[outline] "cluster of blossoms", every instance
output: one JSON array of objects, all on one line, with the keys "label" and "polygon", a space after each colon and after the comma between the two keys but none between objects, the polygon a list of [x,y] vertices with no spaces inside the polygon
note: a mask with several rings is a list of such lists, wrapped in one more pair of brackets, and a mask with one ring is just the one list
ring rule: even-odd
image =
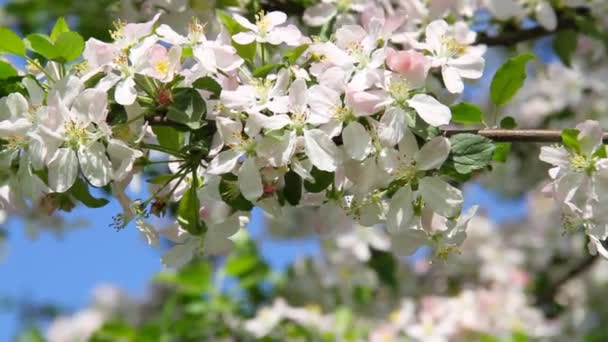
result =
[{"label": "cluster of blossoms", "polygon": [[[57,209],[70,210],[76,200],[95,207],[106,203],[89,195],[87,187],[106,187],[120,202],[124,210],[112,224],[119,229],[133,221],[151,245],[158,245],[159,232],[146,221],[151,213],[162,217],[176,202],[176,222],[162,233],[177,244],[162,260],[169,266],[181,265],[200,252],[213,254],[227,251],[232,245],[230,238],[249,221],[249,212],[257,206],[276,218],[283,216],[292,207],[313,207],[324,221],[316,227],[319,233],[331,235],[341,225],[385,226],[399,254],[410,254],[423,244],[431,247],[435,256],[446,259],[465,240],[467,225],[477,208],[462,213],[463,195],[450,181],[464,179],[491,164],[493,143],[474,135],[449,138],[441,134],[441,129],[453,123],[451,106],[464,93],[465,82],[483,77],[485,45],[480,44],[470,20],[478,9],[487,8],[497,17],[524,19],[532,9],[538,22],[548,30],[556,29],[557,16],[547,1],[476,1],[438,2],[406,1],[401,4],[323,1],[305,11],[303,19],[309,26],[323,26],[319,36],[307,36],[280,10],[248,17],[219,11],[220,32],[212,39],[201,22],[193,18],[185,32],[160,23],[159,13],[148,22],[133,24],[117,23],[110,43],[91,38],[83,46],[81,63],[65,64],[77,58],[51,50],[34,36],[8,50],[28,58],[29,69],[37,71],[20,81],[20,90],[0,99],[0,161],[12,194],[19,202],[51,212]],[[131,200],[124,190],[134,176],[150,170],[164,173],[152,179],[152,194],[147,200]],[[572,169],[593,176],[604,147],[578,151]],[[597,219],[597,205],[588,203],[574,211],[586,224]],[[25,55],[26,47],[50,60],[45,66]],[[57,44],[67,29],[60,27],[45,39]],[[567,3],[557,9],[562,11],[583,5]],[[601,241],[605,234],[593,233]],[[156,166],[166,162],[164,171]],[[588,196],[599,204],[597,196]]]},{"label": "cluster of blossoms", "polygon": [[[230,245],[228,238],[247,222],[248,211],[255,205],[276,216],[281,216],[283,207],[295,205],[320,207],[320,213],[329,220],[350,217],[368,226],[385,223],[393,236],[408,243],[410,252],[424,242],[435,246],[437,254],[445,257],[463,241],[469,214],[459,219],[463,200],[461,192],[443,179],[438,171],[450,154],[450,139],[430,133],[432,128],[450,124],[451,110],[427,84],[442,81],[454,96],[463,91],[463,80],[480,78],[484,67],[483,46],[473,46],[476,34],[462,21],[451,25],[440,19],[428,24],[424,40],[408,51],[390,48],[393,27],[381,16],[368,18],[364,26],[346,25],[339,28],[331,40],[311,40],[292,25],[285,25],[287,16],[279,11],[257,15],[254,23],[239,15],[223,18],[226,26],[214,41],[205,37],[204,26],[194,19],[185,37],[166,25],[157,25],[158,16],[143,24],[118,24],[109,44],[92,38],[85,44],[82,63],[68,71],[50,61],[38,80],[24,78],[27,96],[15,92],[1,100],[0,136],[4,142],[2,163],[20,185],[21,195],[35,204],[61,208],[61,194],[74,194],[82,184],[79,175],[94,188],[110,185],[126,211],[114,222],[119,228],[133,219],[152,244],[159,240],[156,231],[142,219],[150,213],[163,213],[167,203],[176,202],[196,214],[194,219],[181,217],[189,213],[178,212],[179,227],[168,233],[178,244],[166,258],[169,265],[201,249],[213,254]],[[124,194],[124,186],[139,168],[134,166],[138,160],[145,160],[152,149],[170,154],[169,167],[171,171],[149,200],[133,202]],[[241,52],[243,47],[258,48],[260,61]],[[180,127],[156,128],[156,118]],[[189,142],[175,148],[166,141],[184,139]],[[262,72],[254,67],[260,62],[273,67]],[[279,64],[280,48],[289,61]],[[264,56],[272,50],[273,59]]]},{"label": "cluster of blossoms", "polygon": [[607,203],[606,192],[608,184],[608,159],[605,145],[603,145],[604,134],[598,123],[593,121],[586,121],[576,126],[576,130],[573,130],[572,142],[566,146],[551,147],[547,146],[541,148],[540,159],[554,166],[548,171],[552,180],[544,189],[547,194],[563,205],[563,212],[564,228],[568,233],[582,228],[590,239],[589,248],[592,254],[600,253],[603,257],[608,257],[608,252],[602,243],[608,236],[608,222],[603,209]]}]

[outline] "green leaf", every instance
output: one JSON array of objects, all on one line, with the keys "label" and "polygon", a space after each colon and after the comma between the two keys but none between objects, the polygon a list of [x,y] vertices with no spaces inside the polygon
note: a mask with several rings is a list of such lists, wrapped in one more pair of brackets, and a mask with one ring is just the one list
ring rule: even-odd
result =
[{"label": "green leaf", "polygon": [[296,63],[297,59],[308,49],[309,45],[310,44],[305,44],[301,45],[286,51],[285,53],[285,57],[290,64],[292,64]]},{"label": "green leaf", "polygon": [[88,185],[81,179],[77,178],[75,183],[70,189],[70,193],[74,198],[82,203],[86,206],[90,208],[99,208],[105,206],[110,202],[104,198],[98,198],[94,197],[90,194]]},{"label": "green leaf", "polygon": [[256,77],[260,78],[264,77],[270,73],[283,67],[283,64],[267,64],[257,68],[253,71],[253,76]]},{"label": "green leaf", "polygon": [[199,89],[206,90],[212,93],[217,98],[219,98],[222,88],[220,84],[217,81],[211,77],[207,76],[200,78],[193,82],[192,86],[197,89]]},{"label": "green leaf", "polygon": [[567,128],[562,131],[562,132],[561,136],[563,145],[579,153],[581,152],[580,144],[578,140],[578,136],[580,132],[578,129],[571,128]]},{"label": "green leaf", "polygon": [[508,159],[508,155],[510,152],[511,147],[511,143],[509,142],[500,142],[495,144],[495,149],[493,155],[493,160],[499,162],[504,162]]},{"label": "green leaf", "polygon": [[482,123],[483,119],[483,113],[479,107],[473,104],[465,102],[456,104],[450,107],[452,114],[452,121],[457,123],[468,124],[475,124]]},{"label": "green leaf", "polygon": [[185,141],[185,135],[183,132],[179,131],[173,127],[167,126],[153,126],[152,130],[156,136],[158,141],[161,146],[177,151],[181,150],[184,145]]},{"label": "green leaf", "polygon": [[165,184],[175,178],[175,175],[173,174],[162,174],[157,176],[146,180],[146,182],[153,184]]},{"label": "green leaf", "polygon": [[70,30],[69,25],[68,27],[67,23],[63,17],[60,17],[56,22],[52,30],[50,37],[53,42],[54,42],[58,39],[59,35],[65,32],[69,32]]},{"label": "green leaf", "polygon": [[26,49],[25,45],[22,40],[19,36],[9,29],[5,27],[0,27],[0,52],[10,53],[21,56],[25,56]]},{"label": "green leaf", "polygon": [[182,197],[178,205],[177,214],[177,220],[182,228],[191,234],[196,236],[204,234],[206,230],[204,223],[200,220],[199,212],[201,205],[197,194],[198,186],[198,181],[197,177],[194,177],[191,184]]},{"label": "green leaf", "polygon": [[491,163],[495,146],[493,142],[489,139],[479,135],[467,133],[460,133],[450,138],[451,146],[451,160],[453,161],[455,170],[461,174],[467,174],[486,167]]},{"label": "green leaf", "polygon": [[567,67],[571,67],[571,57],[574,51],[576,51],[577,45],[577,32],[573,30],[566,30],[557,32],[553,40],[553,48],[555,52],[559,57],[563,64],[567,66]]},{"label": "green leaf", "polygon": [[174,102],[168,107],[167,117],[171,120],[186,125],[192,129],[198,129],[204,125],[202,121],[206,113],[206,104],[196,89],[190,88],[177,88],[174,93]]},{"label": "green leaf", "polygon": [[230,35],[234,35],[240,32],[246,31],[245,30],[245,28],[240,25],[230,14],[222,10],[217,9],[216,12],[217,17],[221,23],[226,29]]},{"label": "green leaf", "polygon": [[55,43],[55,47],[59,55],[59,61],[64,62],[70,62],[75,60],[79,58],[84,50],[85,43],[82,37],[78,33],[69,31],[59,34]]},{"label": "green leaf", "polygon": [[499,68],[494,77],[491,84],[490,91],[492,101],[498,106],[505,104],[512,98],[523,85],[526,78],[526,66],[529,61],[535,58],[535,54],[527,53],[509,59]]},{"label": "green leaf", "polygon": [[114,320],[111,320],[104,323],[102,327],[94,333],[94,334],[90,339],[91,342],[114,341],[131,341],[135,338],[136,334],[136,330],[126,323],[126,322]]},{"label": "green leaf", "polygon": [[233,43],[238,55],[248,62],[253,63],[256,53],[256,42],[255,42],[245,45],[241,45],[237,43]]},{"label": "green leaf", "polygon": [[232,207],[233,209],[245,211],[249,211],[253,208],[253,204],[245,198],[244,198],[239,189],[237,176],[230,174],[223,175],[219,185],[219,190],[222,200]]},{"label": "green leaf", "polygon": [[508,116],[504,118],[503,118],[500,123],[500,127],[504,129],[513,129],[517,127],[517,123],[515,119],[512,117]]},{"label": "green leaf", "polygon": [[315,193],[321,192],[334,182],[334,173],[320,170],[315,167],[313,167],[311,171],[311,176],[315,179],[314,183],[309,181],[304,181],[304,187],[307,191]]},{"label": "green leaf", "polygon": [[295,205],[299,204],[302,194],[302,179],[296,172],[290,171],[285,174],[284,178],[285,186],[283,190],[284,196],[288,203],[295,206]]},{"label": "green leaf", "polygon": [[70,62],[79,58],[84,49],[84,40],[77,32],[60,32],[55,42],[51,37],[43,34],[31,34],[27,36],[26,40],[33,51],[41,55],[47,59],[62,62]]},{"label": "green leaf", "polygon": [[58,57],[57,50],[50,37],[46,35],[42,34],[31,34],[26,37],[26,41],[27,41],[31,49],[32,50],[37,53],[49,60],[52,60]]},{"label": "green leaf", "polygon": [[[230,34],[234,35],[240,32],[246,31],[246,29],[239,24],[232,16],[224,11],[217,9],[216,13],[219,20]],[[238,55],[249,62],[253,62],[256,52],[256,42],[252,42],[251,44],[243,45],[238,44],[233,41],[233,45],[236,49]]]},{"label": "green leaf", "polygon": [[15,68],[10,64],[6,62],[2,61],[0,61],[0,80],[5,80],[11,77],[19,76]]}]

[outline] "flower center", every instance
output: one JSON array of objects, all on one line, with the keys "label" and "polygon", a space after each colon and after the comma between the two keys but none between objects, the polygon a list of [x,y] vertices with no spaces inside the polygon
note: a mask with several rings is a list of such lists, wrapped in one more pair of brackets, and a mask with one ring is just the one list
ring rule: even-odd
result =
[{"label": "flower center", "polygon": [[170,63],[168,59],[165,58],[155,63],[154,67],[155,71],[164,76],[165,76],[168,74],[170,66]]},{"label": "flower center", "polygon": [[349,121],[354,118],[353,113],[352,115],[352,110],[344,106],[340,105],[341,106],[337,106],[334,108],[333,117],[334,119],[341,122],[345,122]]},{"label": "flower center", "polygon": [[404,181],[409,182],[415,179],[416,177],[417,171],[415,163],[411,162],[413,163],[405,163],[403,164],[397,169],[396,178]]},{"label": "flower center", "polygon": [[411,89],[411,86],[407,80],[402,79],[397,81],[390,81],[388,88],[389,94],[394,98],[397,103],[404,105],[405,103],[410,97],[409,93]]},{"label": "flower center", "polygon": [[460,56],[466,53],[467,45],[462,44],[457,41],[454,37],[450,37],[448,38],[443,38],[442,41],[442,45],[444,46],[447,57],[451,57]]},{"label": "flower center", "polygon": [[201,24],[197,17],[192,17],[189,24],[189,35],[192,42],[196,42],[199,40],[200,36],[204,34],[206,24]]},{"label": "flower center", "polygon": [[66,141],[67,145],[73,149],[78,149],[82,145],[86,145],[89,139],[87,130],[78,125],[75,121],[70,121],[65,125],[66,135]]},{"label": "flower center", "polygon": [[271,26],[271,22],[270,19],[265,17],[264,12],[265,11],[260,11],[259,13],[255,15],[256,23],[256,27],[257,25],[259,35],[263,37],[267,35]]},{"label": "flower center", "polygon": [[124,38],[124,32],[125,22],[119,19],[113,22],[114,30],[110,30],[110,35],[113,40],[119,40],[123,38]]},{"label": "flower center", "polygon": [[13,151],[18,150],[26,146],[27,144],[26,138],[22,136],[18,136],[14,135],[16,136],[10,136],[5,138],[5,139],[7,143],[5,146],[8,150],[12,150]]},{"label": "flower center", "polygon": [[593,159],[594,158],[589,158],[589,159],[582,155],[576,154],[576,155],[570,157],[570,164],[572,168],[573,169],[577,171],[592,171],[595,167],[595,163]]},{"label": "flower center", "polygon": [[336,4],[337,10],[340,12],[346,12],[349,8],[352,2],[352,0],[338,0],[338,2]]}]

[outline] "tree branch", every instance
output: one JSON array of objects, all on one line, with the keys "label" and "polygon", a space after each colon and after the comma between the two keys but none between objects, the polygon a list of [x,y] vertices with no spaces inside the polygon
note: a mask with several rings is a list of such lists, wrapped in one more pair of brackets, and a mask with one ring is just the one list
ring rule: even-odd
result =
[{"label": "tree branch", "polygon": [[[462,133],[468,133],[477,134],[498,142],[528,142],[551,143],[558,143],[562,142],[561,134],[562,134],[561,130],[545,130],[531,129],[527,130],[521,129],[473,129],[469,130],[457,129],[448,129],[441,131],[443,135],[448,137]],[[608,144],[608,133],[604,133],[603,138],[603,142]]]},{"label": "tree branch", "polygon": [[[555,30],[548,30],[540,26],[529,29],[524,29],[505,31],[501,34],[497,36],[489,36],[483,33],[479,33],[476,44],[482,44],[490,46],[507,46],[516,44],[521,42],[533,40],[554,34],[560,31],[573,30],[577,30],[576,21],[570,16],[567,17],[565,13],[558,13],[558,22]],[[584,8],[578,8],[574,11],[583,15],[589,15],[588,10]]]}]

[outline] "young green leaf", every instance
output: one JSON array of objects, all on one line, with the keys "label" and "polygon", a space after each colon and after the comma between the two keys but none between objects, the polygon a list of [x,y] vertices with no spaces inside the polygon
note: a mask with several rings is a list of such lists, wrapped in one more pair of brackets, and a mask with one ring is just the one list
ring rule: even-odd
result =
[{"label": "young green leaf", "polygon": [[455,170],[459,173],[463,174],[467,174],[486,167],[490,164],[493,158],[493,154],[495,147],[494,143],[489,139],[479,135],[467,133],[461,133],[450,138],[451,146],[451,160],[453,161]]},{"label": "young green leaf", "polygon": [[452,114],[452,121],[457,123],[468,124],[477,124],[482,123],[483,117],[483,113],[479,107],[473,104],[465,102],[456,104],[450,107]]},{"label": "young green leaf", "polygon": [[98,198],[94,197],[90,194],[88,185],[81,179],[77,178],[75,184],[70,188],[69,192],[74,198],[82,203],[86,206],[90,208],[99,208],[104,206],[110,202],[104,198]]},{"label": "young green leaf", "polygon": [[499,162],[506,162],[509,153],[511,148],[511,143],[509,142],[500,142],[495,144],[495,147],[493,155],[493,160]]},{"label": "young green leaf", "polygon": [[182,228],[191,234],[196,236],[204,234],[206,230],[205,226],[199,215],[200,203],[197,193],[198,187],[198,181],[197,177],[194,177],[191,184],[182,197],[179,203],[177,211],[177,220]]},{"label": "young green leaf", "polygon": [[70,62],[75,60],[80,57],[84,50],[85,43],[82,37],[78,33],[69,31],[71,32],[64,32],[58,35],[57,39],[55,42],[55,47],[59,55],[59,61],[64,62]]},{"label": "young green leaf", "polygon": [[203,124],[202,120],[204,119],[206,112],[206,105],[204,101],[197,90],[190,88],[177,88],[173,95],[174,102],[169,106],[167,116],[171,120],[186,125],[192,129],[199,129]]},{"label": "young green leaf", "polygon": [[333,183],[334,179],[334,173],[320,170],[315,167],[313,167],[311,171],[311,175],[314,179],[314,182],[306,181],[304,183],[304,187],[307,191],[311,192],[316,193],[320,192],[324,190]]},{"label": "young green leaf", "polygon": [[217,98],[219,98],[222,88],[220,84],[214,79],[208,76],[207,76],[200,78],[193,82],[192,86],[197,89],[207,90],[208,91],[212,93]]},{"label": "young green leaf", "polygon": [[523,85],[526,78],[526,66],[529,61],[535,58],[535,54],[527,53],[509,59],[499,68],[494,77],[491,84],[490,91],[492,101],[498,106],[505,104],[512,98]]},{"label": "young green leaf", "polygon": [[35,52],[49,60],[52,60],[58,57],[58,53],[56,48],[50,37],[46,35],[42,34],[31,34],[26,37],[26,41],[27,41],[31,50]]},{"label": "young green leaf", "polygon": [[553,40],[553,48],[556,54],[559,56],[562,63],[568,67],[571,67],[571,57],[574,51],[576,51],[577,45],[577,39],[578,35],[576,31],[572,30],[566,30],[557,32]]},{"label": "young green leaf", "polygon": [[152,130],[156,136],[158,141],[161,146],[177,151],[179,151],[184,145],[185,140],[185,136],[183,132],[181,132],[174,128],[169,126],[153,126]]},{"label": "young green leaf", "polygon": [[296,172],[290,171],[285,174],[284,178],[285,184],[283,191],[284,196],[288,203],[295,206],[295,205],[299,204],[302,194],[302,179]]},{"label": "young green leaf", "polygon": [[517,123],[515,119],[512,117],[508,116],[504,118],[503,118],[500,123],[500,127],[504,129],[513,129],[517,127]]},{"label": "young green leaf", "polygon": [[63,17],[60,17],[56,22],[52,30],[50,37],[50,39],[54,42],[56,41],[61,33],[68,32],[70,31],[69,27],[67,23]]},{"label": "young green leaf", "polygon": [[296,63],[297,59],[308,49],[309,45],[310,44],[304,44],[302,45],[301,45],[286,51],[285,54],[285,58],[287,59],[288,63],[292,64]]},{"label": "young green leaf", "polygon": [[277,70],[284,66],[281,64],[267,64],[257,68],[253,71],[253,76],[261,78],[276,70]]},{"label": "young green leaf", "polygon": [[578,140],[578,136],[580,132],[578,129],[571,128],[567,128],[562,131],[562,132],[561,136],[563,145],[577,152],[578,154],[581,151],[580,144]]},{"label": "young green leaf", "polygon": [[237,177],[231,174],[223,175],[219,185],[219,190],[222,200],[232,207],[233,209],[238,210],[248,211],[253,208],[253,204],[245,198],[241,193],[238,185],[238,181]]},{"label": "young green leaf", "polygon": [[10,64],[6,62],[2,61],[0,61],[0,80],[5,80],[11,77],[17,76],[18,74],[15,68]]},{"label": "young green leaf", "polygon": [[10,53],[21,56],[25,56],[26,47],[22,40],[19,36],[9,29],[4,27],[0,27],[0,52]]}]

